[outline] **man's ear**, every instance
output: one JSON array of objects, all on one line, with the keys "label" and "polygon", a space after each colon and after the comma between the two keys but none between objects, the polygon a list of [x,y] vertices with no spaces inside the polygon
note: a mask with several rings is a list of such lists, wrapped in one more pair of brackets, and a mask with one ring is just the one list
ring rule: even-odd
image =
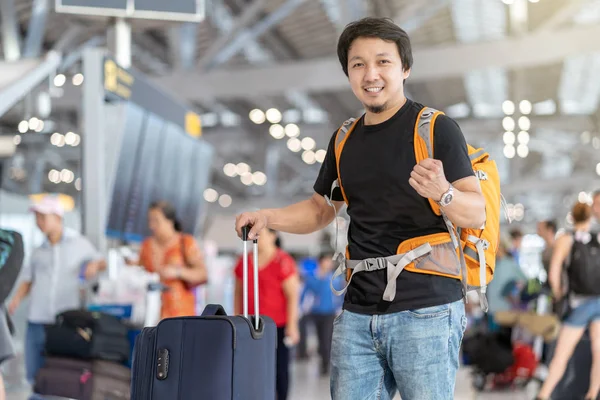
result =
[{"label": "man's ear", "polygon": [[406,79],[410,76],[411,70],[412,69],[407,69],[409,70],[405,70],[404,69],[403,74],[404,79]]}]

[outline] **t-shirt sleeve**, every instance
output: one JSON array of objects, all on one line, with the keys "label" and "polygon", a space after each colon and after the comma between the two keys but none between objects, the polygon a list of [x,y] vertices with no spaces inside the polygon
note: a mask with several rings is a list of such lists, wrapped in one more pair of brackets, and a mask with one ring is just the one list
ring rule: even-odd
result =
[{"label": "t-shirt sleeve", "polygon": [[434,130],[434,158],[442,161],[445,175],[447,180],[451,183],[470,176],[474,176],[471,162],[468,153],[466,141],[462,132],[458,124],[452,119],[444,115],[440,115],[435,121]]},{"label": "t-shirt sleeve", "polygon": [[[316,193],[320,194],[322,196],[331,196],[331,188],[334,181],[338,178],[336,161],[335,156],[335,139],[337,131],[332,136],[329,143],[325,158],[322,164],[317,178],[313,187]],[[342,201],[344,200],[340,190],[338,189],[334,191],[332,198],[335,201]]]},{"label": "t-shirt sleeve", "polygon": [[282,282],[297,273],[296,263],[292,257],[288,255],[282,257],[280,266],[279,275],[279,280]]}]

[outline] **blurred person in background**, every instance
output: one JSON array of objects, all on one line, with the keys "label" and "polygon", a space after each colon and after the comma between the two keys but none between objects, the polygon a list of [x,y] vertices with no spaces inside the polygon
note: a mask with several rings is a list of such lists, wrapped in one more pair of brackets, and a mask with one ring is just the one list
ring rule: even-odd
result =
[{"label": "blurred person in background", "polygon": [[509,234],[511,242],[510,246],[507,250],[512,256],[516,262],[516,263],[520,265],[520,253],[522,244],[523,236],[524,236],[521,230],[517,228],[510,230]]},{"label": "blurred person in background", "polygon": [[519,308],[520,290],[524,285],[527,279],[522,270],[514,258],[508,251],[508,245],[505,241],[501,241],[498,248],[496,259],[496,266],[494,278],[488,286],[487,295],[489,305],[488,316],[489,326],[492,331],[496,331],[498,326],[494,319],[494,315],[496,312],[513,310]]},{"label": "blurred person in background", "polygon": [[21,282],[7,309],[12,315],[27,296],[31,297],[25,341],[25,360],[27,380],[32,384],[39,369],[44,364],[45,332],[45,325],[54,323],[56,315],[67,310],[79,309],[84,301],[81,297],[80,285],[81,281],[89,281],[107,267],[105,262],[89,240],[76,231],[66,228],[63,223],[64,209],[57,197],[49,195],[44,197],[39,203],[33,205],[30,210],[35,212],[36,224],[45,237],[44,243],[33,251],[29,264],[24,266],[21,277]]},{"label": "blurred person in background", "polygon": [[[258,240],[258,269],[259,309],[260,313],[273,319],[277,327],[278,341],[277,345],[276,384],[277,400],[286,400],[288,395],[290,380],[289,373],[290,355],[288,346],[296,345],[300,339],[298,320],[300,289],[299,278],[295,261],[290,255],[281,249],[281,242],[275,230],[265,229]],[[234,269],[236,279],[234,304],[236,316],[243,313],[243,259],[240,257]],[[254,292],[253,255],[249,253],[248,262],[248,309],[249,315],[254,315]]]},{"label": "blurred person in background", "polygon": [[[600,392],[600,289],[592,288],[599,295],[581,294],[581,288],[587,286],[586,282],[591,282],[591,286],[596,286],[600,279],[600,270],[598,261],[598,238],[590,233],[592,221],[592,208],[584,203],[576,203],[571,212],[574,223],[573,231],[559,237],[556,241],[550,267],[549,282],[555,299],[562,299],[565,295],[569,303],[571,310],[563,321],[554,355],[549,367],[548,375],[536,399],[544,400],[549,399],[554,389],[562,377],[575,348],[585,331],[589,328],[592,351],[592,365],[590,377],[590,385],[585,400],[595,400]],[[567,268],[569,279],[569,292],[565,293],[562,277],[563,265]]]},{"label": "blurred person in background", "polygon": [[[333,330],[333,322],[341,306],[339,300],[332,292],[330,287],[331,281],[334,271],[333,252],[324,252],[319,256],[317,269],[313,275],[308,275],[304,277],[306,291],[311,294],[313,298],[313,302],[308,315],[310,321],[316,329],[318,340],[319,355],[321,359],[320,368],[320,373],[322,376],[329,374],[331,345]],[[339,286],[341,282],[336,282],[334,286]],[[340,281],[344,279],[340,277]]]},{"label": "blurred person in background", "polygon": [[553,220],[545,220],[547,221],[542,221],[537,224],[537,234],[545,241],[545,246],[541,254],[541,258],[542,264],[547,274],[549,273],[550,268],[550,264],[553,252],[557,231],[557,223]]},{"label": "blurred person in background", "polygon": [[151,204],[148,211],[148,224],[152,235],[143,241],[140,251],[138,263],[148,271],[158,273],[166,288],[161,297],[161,319],[182,316],[191,316],[196,315],[196,303],[193,289],[197,286],[207,282],[207,272],[202,253],[193,236],[181,232],[181,226],[176,217],[176,212],[173,206],[165,201],[159,201]]},{"label": "blurred person in background", "polygon": [[597,231],[599,230],[600,226],[600,189],[593,192],[592,197],[593,202],[592,205],[592,211],[594,219],[592,227],[592,230]]}]

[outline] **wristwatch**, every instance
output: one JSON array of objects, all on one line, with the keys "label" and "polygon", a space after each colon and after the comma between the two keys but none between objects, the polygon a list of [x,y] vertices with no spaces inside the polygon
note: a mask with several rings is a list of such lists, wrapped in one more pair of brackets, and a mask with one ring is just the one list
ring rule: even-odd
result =
[{"label": "wristwatch", "polygon": [[440,201],[437,203],[442,207],[444,207],[448,205],[452,202],[454,195],[454,188],[451,183],[448,190],[442,195]]}]

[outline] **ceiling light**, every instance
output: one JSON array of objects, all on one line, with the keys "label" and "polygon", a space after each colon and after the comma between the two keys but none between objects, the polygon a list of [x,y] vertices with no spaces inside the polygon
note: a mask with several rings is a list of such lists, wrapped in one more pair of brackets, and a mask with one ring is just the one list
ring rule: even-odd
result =
[{"label": "ceiling light", "polygon": [[43,131],[44,127],[44,122],[42,120],[38,120],[36,126],[34,130],[39,133]]},{"label": "ceiling light", "polygon": [[74,140],[72,144],[70,145],[74,147],[79,145],[80,143],[80,135],[76,134],[75,135]]},{"label": "ceiling light", "polygon": [[211,188],[206,188],[208,189],[205,189],[203,194],[206,201],[212,203],[216,201],[218,197],[218,194],[216,190]]},{"label": "ceiling light", "polygon": [[519,143],[522,144],[526,145],[529,143],[530,137],[528,132],[526,131],[520,131],[517,138]]},{"label": "ceiling light", "polygon": [[54,169],[53,169],[49,171],[48,176],[49,181],[53,183],[57,183],[60,182],[60,172]]},{"label": "ceiling light", "polygon": [[315,163],[316,161],[315,153],[313,151],[309,150],[305,151],[304,151],[302,155],[302,160],[306,163],[310,165]]},{"label": "ceiling light", "polygon": [[315,148],[316,144],[315,140],[310,137],[306,137],[302,139],[301,143],[302,149],[307,150],[305,151],[312,150]]},{"label": "ceiling light", "polygon": [[513,102],[509,100],[507,100],[503,102],[502,107],[503,112],[507,115],[512,115],[515,111],[515,106]]},{"label": "ceiling light", "polygon": [[502,122],[503,129],[506,131],[513,131],[515,127],[515,122],[513,118],[511,117],[505,117]]},{"label": "ceiling light", "polygon": [[503,140],[506,145],[513,145],[515,142],[515,135],[514,133],[510,131],[506,131],[503,135]]},{"label": "ceiling light", "polygon": [[29,128],[29,124],[28,121],[24,120],[18,124],[18,131],[21,133],[25,133],[27,132]]},{"label": "ceiling light", "polygon": [[252,174],[252,179],[253,183],[259,186],[261,186],[265,185],[267,181],[267,177],[264,173],[260,171],[257,171]]},{"label": "ceiling light", "polygon": [[285,137],[285,132],[283,126],[279,124],[274,124],[270,126],[269,131],[270,135],[274,138],[277,139],[281,139]]},{"label": "ceiling light", "polygon": [[235,177],[237,174],[237,167],[235,164],[231,163],[228,163],[224,165],[223,170],[225,174],[226,175],[230,177]]},{"label": "ceiling light", "polygon": [[579,193],[578,197],[578,201],[581,203],[587,203],[589,202],[589,198],[587,193],[583,191]]},{"label": "ceiling light", "polygon": [[533,107],[531,102],[527,100],[522,100],[519,105],[519,110],[520,108],[521,113],[527,115],[531,113]]},{"label": "ceiling light", "polygon": [[596,171],[597,175],[599,175],[600,177],[600,164],[599,162],[596,166]]},{"label": "ceiling light", "polygon": [[84,78],[83,74],[79,73],[78,73],[73,76],[72,81],[73,85],[78,86],[82,84],[84,80]]},{"label": "ceiling light", "polygon": [[316,161],[320,163],[323,163],[324,160],[326,155],[326,150],[320,149],[321,150],[317,150],[315,154]]},{"label": "ceiling light", "polygon": [[529,118],[525,116],[521,116],[518,121],[519,128],[522,130],[526,131],[530,130],[531,126],[531,123]]},{"label": "ceiling light", "polygon": [[508,144],[504,146],[504,148],[503,152],[505,157],[509,159],[510,159],[514,158],[515,154],[515,148],[512,144]]},{"label": "ceiling light", "polygon": [[77,178],[75,181],[75,185],[74,183],[75,188],[77,191],[81,191],[82,187],[82,183],[81,178]]},{"label": "ceiling light", "polygon": [[60,87],[64,85],[66,81],[66,78],[64,74],[59,74],[55,76],[53,82],[55,87]]},{"label": "ceiling light", "polygon": [[287,141],[287,145],[288,149],[294,152],[298,152],[302,149],[301,142],[298,138],[291,138]]},{"label": "ceiling light", "polygon": [[75,142],[76,138],[76,134],[72,132],[68,132],[65,134],[64,141],[65,139],[65,144],[69,145],[73,145]]},{"label": "ceiling light", "polygon": [[295,123],[290,123],[285,126],[285,133],[288,137],[292,138],[294,137],[298,137],[300,133],[300,129],[299,129],[298,125],[294,124]]},{"label": "ceiling light", "polygon": [[591,138],[591,133],[588,131],[583,131],[581,135],[581,140],[583,144],[587,144],[590,142]]},{"label": "ceiling light", "polygon": [[282,118],[282,114],[281,113],[278,109],[275,108],[271,108],[266,111],[265,116],[266,114],[266,119],[273,124],[281,122]]},{"label": "ceiling light", "polygon": [[74,176],[73,172],[67,169],[63,169],[60,173],[60,180],[67,183],[71,183],[73,181],[74,177]]},{"label": "ceiling light", "polygon": [[241,181],[244,185],[249,186],[253,184],[253,174],[249,172],[246,173],[241,175],[240,178]]},{"label": "ceiling light", "polygon": [[19,135],[15,135],[13,138],[13,142],[15,145],[19,145],[22,141],[22,137]]},{"label": "ceiling light", "polygon": [[236,169],[237,174],[241,176],[250,172],[250,168],[248,164],[241,162],[237,164]]},{"label": "ceiling light", "polygon": [[50,140],[51,144],[57,146],[61,139],[63,135],[57,132],[56,132],[51,135]]},{"label": "ceiling light", "polygon": [[263,111],[259,109],[252,109],[254,110],[250,111],[249,116],[250,120],[256,124],[260,124],[264,123],[266,119],[265,115]]},{"label": "ceiling light", "polygon": [[224,194],[219,197],[219,203],[223,208],[227,208],[228,207],[232,204],[232,200],[231,196],[227,195],[228,194]]},{"label": "ceiling light", "polygon": [[29,119],[28,124],[30,130],[34,130],[37,128],[39,121],[36,117],[33,117]]},{"label": "ceiling light", "polygon": [[517,148],[517,155],[518,153],[519,157],[524,158],[529,154],[529,150],[527,145],[523,144],[520,144]]}]

